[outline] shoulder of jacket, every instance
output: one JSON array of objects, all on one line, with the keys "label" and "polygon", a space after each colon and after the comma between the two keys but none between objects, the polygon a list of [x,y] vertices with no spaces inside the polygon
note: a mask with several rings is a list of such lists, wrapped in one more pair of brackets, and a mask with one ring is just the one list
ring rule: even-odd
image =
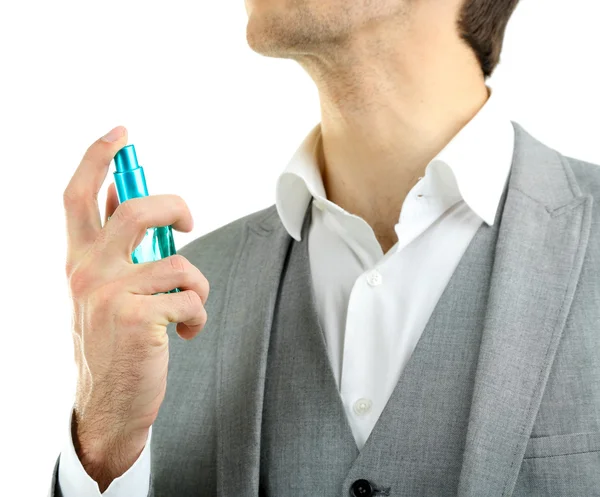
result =
[{"label": "shoulder of jacket", "polygon": [[236,254],[246,226],[249,225],[258,229],[264,229],[269,226],[272,222],[273,215],[277,213],[275,203],[273,205],[245,215],[215,229],[193,240],[177,250],[177,253],[182,255],[198,266],[201,263],[210,263],[210,261],[219,260],[225,262],[229,262]]},{"label": "shoulder of jacket", "polygon": [[561,156],[569,165],[583,194],[591,194],[596,204],[600,203],[600,165],[579,159],[567,156],[561,154]]}]

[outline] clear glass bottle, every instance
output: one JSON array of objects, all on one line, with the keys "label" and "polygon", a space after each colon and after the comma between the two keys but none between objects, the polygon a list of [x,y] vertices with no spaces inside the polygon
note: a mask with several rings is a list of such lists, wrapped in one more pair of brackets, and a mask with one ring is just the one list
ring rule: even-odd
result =
[{"label": "clear glass bottle", "polygon": [[[114,158],[116,169],[114,176],[119,202],[120,204],[132,198],[148,196],[148,192],[143,168],[139,165],[134,145],[130,144],[118,151]],[[176,250],[171,226],[148,228],[142,241],[135,249],[131,255],[132,263],[138,263],[156,261],[175,254]],[[181,290],[175,288],[166,293],[175,293]]]}]

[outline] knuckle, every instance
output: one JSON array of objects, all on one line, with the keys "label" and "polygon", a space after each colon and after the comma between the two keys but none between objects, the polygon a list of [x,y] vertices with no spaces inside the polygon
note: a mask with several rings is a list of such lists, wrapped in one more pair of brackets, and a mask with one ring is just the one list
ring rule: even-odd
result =
[{"label": "knuckle", "polygon": [[188,208],[187,204],[183,198],[181,196],[174,194],[173,197],[174,200],[177,205],[178,208],[182,210],[188,210]]},{"label": "knuckle", "polygon": [[71,270],[68,279],[69,288],[72,296],[78,297],[86,293],[86,292],[90,287],[92,282],[92,278],[90,274],[82,268],[78,267],[77,269]]},{"label": "knuckle", "polygon": [[63,193],[63,206],[67,209],[71,208],[72,206],[77,204],[80,200],[82,196],[79,192],[74,191],[73,187],[69,185],[66,188]]},{"label": "knuckle", "polygon": [[207,299],[210,292],[210,284],[207,278],[203,275],[202,276],[202,280],[204,295],[205,298],[204,303],[206,302],[206,298]]},{"label": "knuckle", "polygon": [[208,280],[202,272],[198,271],[199,274],[198,285],[200,293],[199,295],[201,299],[203,305],[207,305],[206,304],[210,290],[210,285]]},{"label": "knuckle", "polygon": [[187,266],[186,279],[185,277],[184,283],[188,286],[192,287],[198,291],[202,304],[204,305],[206,301],[210,289],[210,285],[207,279],[197,266],[185,259]]},{"label": "knuckle", "polygon": [[176,207],[176,212],[178,212],[180,216],[184,218],[187,217],[191,217],[191,213],[186,201],[180,196],[178,195],[173,195]]},{"label": "knuckle", "polygon": [[196,292],[192,291],[186,291],[184,294],[186,295],[185,306],[193,312],[200,312],[203,307],[200,297]]},{"label": "knuckle", "polygon": [[96,141],[92,142],[87,148],[82,158],[82,162],[83,161],[89,160],[89,157],[94,155],[95,151],[97,148],[97,139]]},{"label": "knuckle", "polygon": [[179,254],[174,254],[168,258],[170,265],[171,269],[176,273],[185,273],[189,263],[185,257]]},{"label": "knuckle", "polygon": [[208,315],[206,310],[203,306],[200,314],[201,318],[200,326],[203,327],[204,327],[207,322],[208,318]]},{"label": "knuckle", "polygon": [[141,220],[142,216],[142,212],[139,208],[138,203],[134,201],[136,199],[131,199],[119,204],[113,215],[122,223],[127,224],[139,224]]}]

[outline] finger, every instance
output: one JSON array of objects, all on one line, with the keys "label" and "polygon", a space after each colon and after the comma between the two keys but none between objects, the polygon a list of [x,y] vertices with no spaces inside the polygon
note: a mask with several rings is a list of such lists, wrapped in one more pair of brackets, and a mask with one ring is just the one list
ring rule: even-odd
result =
[{"label": "finger", "polygon": [[189,208],[183,199],[177,195],[163,194],[129,199],[118,206],[104,228],[106,236],[102,237],[103,243],[102,252],[111,256],[117,254],[129,259],[132,252],[142,240],[147,228],[172,225],[177,231],[190,232],[193,228],[193,220]]},{"label": "finger", "polygon": [[125,289],[132,293],[144,295],[151,295],[156,293],[167,292],[175,288],[195,291],[199,296],[203,305],[205,305],[209,292],[209,282],[198,268],[182,255],[176,254],[157,261],[136,264],[124,284]]},{"label": "finger", "polygon": [[87,150],[64,192],[63,197],[66,218],[68,241],[71,250],[78,251],[86,247],[94,241],[101,228],[101,222],[97,199],[99,191],[106,177],[110,163],[115,155],[127,142],[127,130],[120,125],[92,144]]},{"label": "finger", "polygon": [[105,209],[104,224],[105,225],[109,217],[113,215],[115,211],[119,204],[119,202],[115,184],[114,182],[109,185],[107,192],[106,207]]},{"label": "finger", "polygon": [[188,290],[177,293],[171,294],[151,295],[143,298],[147,299],[152,299],[151,312],[155,313],[154,319],[166,327],[170,323],[178,323],[176,328],[179,335],[184,339],[189,340],[198,334],[204,326],[207,321],[207,313],[197,293],[191,290]]}]

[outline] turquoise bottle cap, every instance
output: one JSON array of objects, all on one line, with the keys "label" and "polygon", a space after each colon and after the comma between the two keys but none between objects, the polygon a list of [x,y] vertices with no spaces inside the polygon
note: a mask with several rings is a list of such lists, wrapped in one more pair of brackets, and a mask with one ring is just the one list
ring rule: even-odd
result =
[{"label": "turquoise bottle cap", "polygon": [[134,145],[131,144],[124,147],[118,151],[114,158],[117,173],[118,172],[122,172],[131,171],[139,167],[138,161]]},{"label": "turquoise bottle cap", "polygon": [[148,192],[143,168],[139,165],[134,145],[131,144],[124,147],[118,151],[114,158],[116,169],[114,176],[118,197],[120,203],[132,198],[143,197],[147,196]]}]

